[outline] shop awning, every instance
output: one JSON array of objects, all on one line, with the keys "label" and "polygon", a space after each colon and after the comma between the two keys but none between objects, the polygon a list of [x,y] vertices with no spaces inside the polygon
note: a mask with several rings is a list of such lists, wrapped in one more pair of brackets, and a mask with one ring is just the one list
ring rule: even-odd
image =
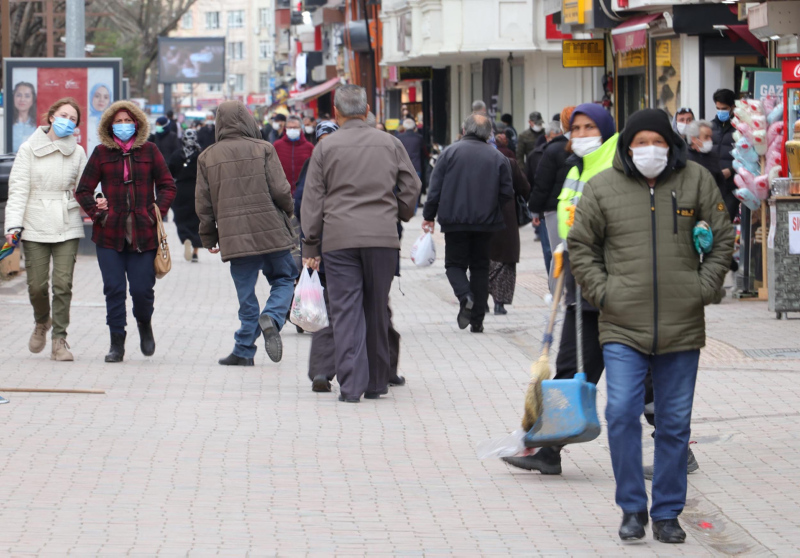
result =
[{"label": "shop awning", "polygon": [[645,48],[647,41],[647,31],[650,27],[650,24],[656,20],[663,17],[663,13],[655,13],[636,16],[626,21],[611,31],[615,52],[622,53],[637,49]]},{"label": "shop awning", "polygon": [[289,104],[293,104],[297,102],[307,102],[317,98],[337,88],[341,83],[341,79],[337,77],[303,91],[291,96],[286,102]]},{"label": "shop awning", "polygon": [[727,25],[727,34],[733,43],[734,42],[740,39],[744,41],[748,44],[762,56],[767,57],[768,55],[768,51],[767,44],[761,41],[752,34],[746,24],[744,25]]}]

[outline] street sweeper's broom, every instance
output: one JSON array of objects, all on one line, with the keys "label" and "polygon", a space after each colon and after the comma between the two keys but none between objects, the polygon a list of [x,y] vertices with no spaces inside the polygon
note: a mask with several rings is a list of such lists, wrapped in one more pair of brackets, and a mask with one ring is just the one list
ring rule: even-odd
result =
[{"label": "street sweeper's broom", "polygon": [[531,379],[526,393],[522,426],[525,431],[530,430],[542,414],[543,404],[541,382],[550,378],[549,350],[553,340],[553,332],[564,283],[563,262],[564,247],[561,243],[553,254],[553,275],[557,280],[550,317],[543,340],[543,347],[540,357],[531,367]]}]

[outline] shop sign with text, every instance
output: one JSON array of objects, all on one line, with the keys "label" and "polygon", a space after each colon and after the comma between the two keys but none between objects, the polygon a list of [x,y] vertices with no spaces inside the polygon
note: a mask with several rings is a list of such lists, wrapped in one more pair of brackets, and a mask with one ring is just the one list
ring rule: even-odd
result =
[{"label": "shop sign with text", "polygon": [[605,43],[603,39],[592,39],[588,40],[566,40],[562,41],[562,67],[567,68],[592,67],[603,67],[605,64]]},{"label": "shop sign with text", "polygon": [[562,22],[566,24],[585,24],[585,0],[563,0],[562,5]]}]

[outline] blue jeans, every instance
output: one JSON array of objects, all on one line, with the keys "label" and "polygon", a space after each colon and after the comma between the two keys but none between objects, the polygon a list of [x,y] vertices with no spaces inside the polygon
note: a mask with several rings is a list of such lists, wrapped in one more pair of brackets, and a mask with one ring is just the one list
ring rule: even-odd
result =
[{"label": "blue jeans", "polygon": [[654,470],[651,515],[653,521],[678,518],[685,506],[687,487],[687,458],[693,398],[700,351],[696,350],[658,355],[646,355],[622,344],[610,343],[603,346],[606,369],[608,400],[606,411],[609,443],[616,486],[616,503],[626,514],[647,511],[647,497],[643,475],[641,435],[642,431],[640,418],[644,409],[644,383],[648,368],[652,368],[656,415]]},{"label": "blue jeans", "polygon": [[103,280],[107,311],[107,324],[112,333],[124,334],[127,323],[126,297],[126,288],[129,287],[133,308],[133,314],[137,321],[150,322],[154,309],[154,287],[156,280],[154,265],[156,250],[141,252],[124,250],[122,251],[96,246],[97,258]]},{"label": "blue jeans", "polygon": [[549,273],[552,259],[552,255],[548,232],[545,223],[545,217],[540,217],[540,226],[535,226],[534,229],[539,237],[545,262],[547,272]]},{"label": "blue jeans", "polygon": [[[234,355],[244,358],[253,358],[256,352],[255,342],[262,333],[258,321],[261,314],[267,314],[273,319],[279,330],[283,327],[292,300],[295,280],[298,275],[297,268],[289,250],[278,252],[230,259],[230,271],[235,285],[239,302],[239,317],[242,327],[234,334],[235,342]],[[259,272],[263,273],[270,285],[270,295],[264,308],[261,312],[255,290]]]}]

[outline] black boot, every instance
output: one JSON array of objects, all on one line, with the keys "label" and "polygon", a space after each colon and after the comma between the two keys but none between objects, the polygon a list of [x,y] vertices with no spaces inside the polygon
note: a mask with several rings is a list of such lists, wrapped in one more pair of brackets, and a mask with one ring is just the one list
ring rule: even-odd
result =
[{"label": "black boot", "polygon": [[146,356],[152,356],[155,351],[155,342],[150,321],[147,322],[137,321],[137,324],[140,337],[140,344],[141,352]]},{"label": "black boot", "polygon": [[120,333],[111,332],[110,337],[110,347],[109,352],[105,357],[105,363],[113,363],[122,362],[123,360],[125,350],[124,348],[126,336],[126,332]]},{"label": "black boot", "polygon": [[254,359],[250,358],[240,357],[232,353],[228,356],[218,360],[219,365],[232,366],[254,366]]},{"label": "black boot", "polygon": [[648,524],[648,515],[647,510],[643,512],[631,513],[623,513],[622,523],[619,529],[619,535],[620,539],[625,541],[642,539],[645,535],[645,531],[644,527]]},{"label": "black boot", "polygon": [[543,447],[538,452],[531,456],[521,457],[504,457],[503,461],[513,466],[527,470],[537,470],[546,475],[560,475],[562,471],[560,453],[561,447]]},{"label": "black boot", "polygon": [[494,309],[494,314],[497,315],[505,315],[509,312],[504,308],[504,304],[500,304],[496,303]]},{"label": "black boot", "polygon": [[670,519],[666,520],[654,521],[653,526],[653,536],[655,540],[665,543],[678,544],[685,542],[686,534],[684,530],[681,527],[677,519]]},{"label": "black boot", "polygon": [[458,327],[461,329],[465,329],[470,323],[472,313],[472,309],[474,305],[474,300],[471,294],[470,294],[460,301],[460,310],[457,319]]}]

